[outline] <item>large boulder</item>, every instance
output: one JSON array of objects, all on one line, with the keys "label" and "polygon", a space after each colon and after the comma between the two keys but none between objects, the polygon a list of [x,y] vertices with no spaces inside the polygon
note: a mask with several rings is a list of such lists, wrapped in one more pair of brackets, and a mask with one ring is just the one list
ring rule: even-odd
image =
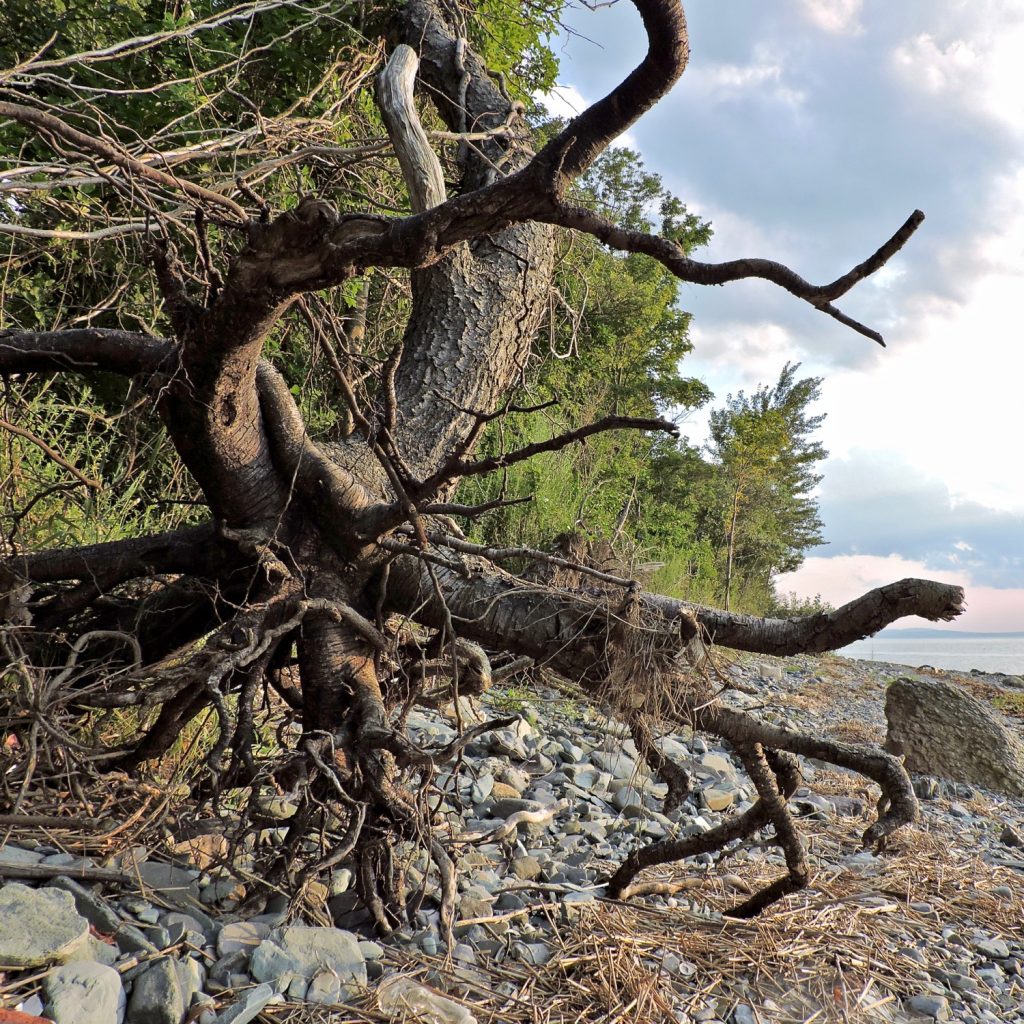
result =
[{"label": "large boulder", "polygon": [[14,881],[0,888],[0,967],[21,968],[34,968],[68,961],[88,943],[89,923],[77,912],[72,894],[56,889],[33,889]]},{"label": "large boulder", "polygon": [[900,678],[888,688],[885,709],[888,725],[886,750],[905,756],[905,765],[909,771],[977,785],[1013,796],[1024,796],[1024,744],[995,710],[946,680]]}]

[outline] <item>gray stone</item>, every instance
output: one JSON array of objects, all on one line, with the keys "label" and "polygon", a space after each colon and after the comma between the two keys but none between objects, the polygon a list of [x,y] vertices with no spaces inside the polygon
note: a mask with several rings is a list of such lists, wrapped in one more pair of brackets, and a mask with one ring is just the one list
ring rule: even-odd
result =
[{"label": "gray stone", "polygon": [[758,1024],[752,1008],[746,1004],[739,1004],[734,1009],[732,1015],[732,1024]]},{"label": "gray stone", "polygon": [[471,799],[474,804],[484,803],[490,796],[495,783],[494,777],[488,773],[484,773],[471,785]]},{"label": "gray stone", "polygon": [[1006,825],[1000,836],[1000,842],[1004,845],[1012,847],[1019,847],[1024,846],[1024,840],[1010,825]]},{"label": "gray stone", "polygon": [[192,957],[187,957],[175,961],[175,967],[178,974],[179,982],[186,1005],[191,1005],[197,996],[201,995],[206,979],[206,969],[200,961]]},{"label": "gray stone", "polygon": [[318,1004],[336,1004],[342,1002],[345,996],[344,987],[338,975],[332,971],[326,970],[321,970],[314,975],[309,984],[305,998],[307,1002]]},{"label": "gray stone", "polygon": [[631,786],[626,786],[617,790],[612,797],[612,805],[628,817],[636,817],[642,814],[645,808],[644,793]]},{"label": "gray stone", "polygon": [[594,751],[590,756],[592,762],[618,779],[630,779],[637,775],[645,775],[649,774],[646,768],[641,768],[635,760],[622,752],[614,751]]},{"label": "gray stone", "polygon": [[943,996],[927,994],[910,997],[905,1004],[905,1008],[919,1014],[938,1020],[948,1020],[950,1016],[949,1001]]},{"label": "gray stone", "polygon": [[541,863],[537,858],[530,856],[516,857],[511,864],[511,874],[520,879],[526,881],[535,881],[540,878],[542,871]]},{"label": "gray stone", "polygon": [[173,902],[196,900],[199,894],[198,872],[179,868],[173,865],[159,862],[148,861],[137,865],[136,872],[146,886],[160,893],[166,899]]},{"label": "gray stone", "polygon": [[35,851],[8,844],[0,848],[0,864],[15,866],[30,866],[39,864],[45,856]]},{"label": "gray stone", "polygon": [[959,687],[943,679],[900,678],[887,689],[885,709],[888,727],[886,747],[890,752],[903,755],[909,771],[980,785],[995,791],[1024,797],[1024,743],[1012,733],[998,713]]},{"label": "gray stone", "polygon": [[539,966],[548,962],[552,955],[552,950],[547,944],[538,942],[528,943],[520,941],[513,943],[511,952],[514,958],[525,963]]},{"label": "gray stone", "polygon": [[494,817],[506,819],[517,812],[524,811],[533,812],[543,810],[543,805],[538,801],[519,798],[505,798],[494,801],[491,811]]},{"label": "gray stone", "polygon": [[703,754],[700,761],[701,767],[719,777],[729,781],[737,781],[737,771],[735,766],[727,755],[712,752]]},{"label": "gray stone", "polygon": [[162,957],[152,962],[134,981],[127,1009],[127,1021],[131,1024],[180,1024],[187,1007],[186,997],[182,990],[174,959],[167,957]]},{"label": "gray stone", "polygon": [[74,952],[67,962],[78,962],[91,961],[112,967],[121,955],[118,947],[103,941],[90,934],[85,943]]},{"label": "gray stone", "polygon": [[253,922],[236,922],[225,925],[220,931],[217,941],[218,956],[223,957],[232,952],[242,951],[250,954],[262,941],[270,935],[271,928],[267,923]]},{"label": "gray stone", "polygon": [[244,886],[232,878],[218,878],[200,890],[199,899],[205,906],[212,906],[243,898],[245,893]]},{"label": "gray stone", "polygon": [[285,951],[271,939],[262,941],[252,954],[249,968],[249,972],[256,981],[272,983],[279,991],[286,988],[293,974],[301,974],[300,966],[295,957]]},{"label": "gray stone", "polygon": [[45,865],[51,866],[70,867],[80,859],[72,854],[64,853],[46,855],[40,862]]},{"label": "gray stone", "polygon": [[287,991],[287,999],[300,1002],[305,1000],[309,985],[309,981],[300,975],[294,975],[289,983]]},{"label": "gray stone", "polygon": [[150,941],[157,949],[166,950],[171,944],[171,938],[168,929],[158,925],[147,927],[143,930]]},{"label": "gray stone", "polygon": [[117,944],[122,953],[136,954],[157,952],[157,948],[141,930],[132,925],[122,924],[115,933],[114,937]]},{"label": "gray stone", "polygon": [[180,925],[185,934],[196,933],[203,935],[205,939],[213,941],[216,937],[220,927],[204,914],[199,914],[194,911],[187,913],[172,911],[163,915],[162,922],[174,935]]},{"label": "gray stone", "polygon": [[241,998],[219,1014],[216,1018],[216,1024],[248,1024],[256,1018],[275,996],[274,989],[268,984],[262,984],[246,991]]},{"label": "gray stone", "polygon": [[530,783],[530,775],[518,767],[504,763],[496,772],[496,778],[502,783],[511,787],[521,794],[527,789]]},{"label": "gray stone", "polygon": [[330,970],[336,973],[343,985],[356,985],[364,988],[367,983],[366,963],[358,944],[358,938],[350,932],[335,928],[321,928],[293,925],[282,931],[276,940],[284,951],[294,958],[297,963],[297,972],[310,979],[321,970]]},{"label": "gray stone", "polygon": [[120,1019],[125,1006],[125,997],[119,973],[111,967],[89,961],[58,966],[46,976],[44,986],[47,1002],[46,1014],[57,1024],[109,1024]]},{"label": "gray stone", "polygon": [[76,912],[74,898],[65,891],[50,888],[35,890],[16,882],[0,887],[0,967],[37,967],[66,962],[87,943],[90,924]]},{"label": "gray stone", "polygon": [[38,994],[33,994],[19,1004],[15,1007],[20,1012],[35,1016],[40,1016],[44,1011],[44,1003]]},{"label": "gray stone", "polygon": [[66,891],[72,895],[77,912],[87,920],[98,932],[113,935],[123,923],[119,915],[101,898],[74,880],[64,876],[59,876],[51,881],[47,887]]},{"label": "gray stone", "polygon": [[974,948],[982,955],[994,960],[1004,960],[1010,957],[1010,950],[1007,944],[1003,940],[997,939],[982,939],[974,943]]}]

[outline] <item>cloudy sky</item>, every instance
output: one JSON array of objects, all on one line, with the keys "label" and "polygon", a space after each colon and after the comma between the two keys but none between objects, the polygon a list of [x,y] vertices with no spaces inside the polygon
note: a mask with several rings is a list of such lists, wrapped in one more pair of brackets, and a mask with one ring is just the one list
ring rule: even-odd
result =
[{"label": "cloudy sky", "polygon": [[[673,93],[634,127],[626,140],[690,207],[712,221],[716,235],[704,259],[762,256],[782,260],[813,282],[831,280],[868,255],[918,207],[928,218],[900,256],[837,304],[886,335],[886,350],[761,281],[708,289],[685,285],[683,304],[695,314],[690,372],[706,381],[718,396],[774,381],[786,360],[800,360],[803,374],[824,377],[822,440],[830,451],[819,496],[828,542],[780,587],[841,603],[876,585],[910,575],[959,582],[967,588],[968,610],[956,627],[979,630],[1024,630],[1024,366],[1021,301],[1024,296],[1024,3],[1017,0],[732,0],[691,0],[686,6],[692,49],[691,64]],[[560,48],[563,87],[551,104],[560,114],[603,95],[646,49],[636,9],[621,0],[614,6],[570,11]],[[700,439],[705,425],[698,419],[688,425],[691,438]]]}]

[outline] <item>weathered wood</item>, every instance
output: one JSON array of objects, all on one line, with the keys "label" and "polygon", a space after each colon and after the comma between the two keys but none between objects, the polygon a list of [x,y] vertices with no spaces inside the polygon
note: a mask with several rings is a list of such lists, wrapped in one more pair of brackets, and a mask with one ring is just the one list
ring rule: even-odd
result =
[{"label": "weathered wood", "polygon": [[446,190],[440,161],[432,149],[419,118],[414,99],[414,86],[419,60],[414,50],[406,44],[399,44],[377,78],[377,100],[388,134],[396,153],[410,197],[413,212],[421,213],[446,201]]}]

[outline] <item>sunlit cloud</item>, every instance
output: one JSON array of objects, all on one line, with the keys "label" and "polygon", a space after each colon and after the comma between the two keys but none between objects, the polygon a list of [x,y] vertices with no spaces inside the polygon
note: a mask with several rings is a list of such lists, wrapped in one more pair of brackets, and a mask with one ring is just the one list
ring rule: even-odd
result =
[{"label": "sunlit cloud", "polygon": [[745,96],[797,110],[802,106],[806,98],[805,92],[786,81],[783,63],[756,52],[754,62],[747,64],[729,63],[725,62],[698,64],[688,71],[686,79],[686,89],[698,92],[712,104],[724,104]]},{"label": "sunlit cloud", "polygon": [[804,15],[812,24],[826,32],[837,34],[851,34],[863,32],[863,28],[859,20],[864,0],[800,0],[800,7]]},{"label": "sunlit cloud", "polygon": [[1024,126],[1020,114],[1020,96],[1024,94],[1024,68],[1020,56],[1024,48],[1024,12],[1018,3],[1012,9],[1002,5],[997,17],[978,17],[958,26],[962,34],[942,36],[932,32],[920,33],[902,42],[891,52],[892,67],[906,87],[919,92],[932,100],[995,120],[1015,134],[1024,133]]}]

